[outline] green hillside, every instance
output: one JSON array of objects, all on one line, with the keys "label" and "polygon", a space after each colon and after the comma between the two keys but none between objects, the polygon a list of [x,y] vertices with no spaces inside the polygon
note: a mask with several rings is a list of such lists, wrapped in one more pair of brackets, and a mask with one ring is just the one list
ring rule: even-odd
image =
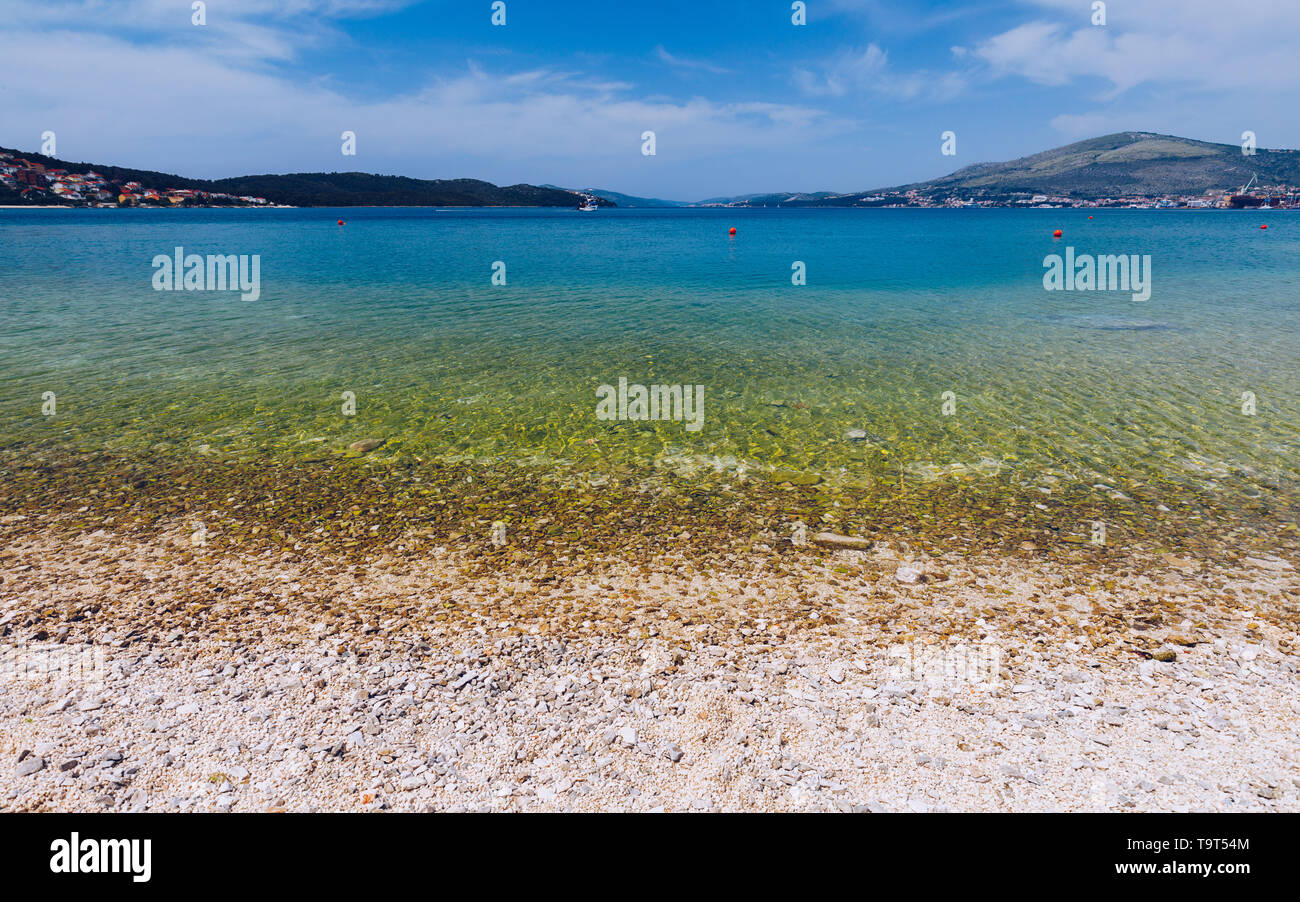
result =
[{"label": "green hillside", "polygon": [[[61,169],[78,174],[95,171],[113,183],[139,182],[144,188],[167,189],[188,189],[244,196],[262,197],[273,203],[298,206],[577,206],[582,199],[574,192],[525,184],[501,187],[475,179],[429,180],[354,172],[249,175],[216,180],[196,179],[154,171],[62,160],[35,153],[0,147],[0,151],[5,151],[49,169]],[[0,194],[0,202],[17,202]],[[601,200],[601,205],[614,206],[611,201]]]}]

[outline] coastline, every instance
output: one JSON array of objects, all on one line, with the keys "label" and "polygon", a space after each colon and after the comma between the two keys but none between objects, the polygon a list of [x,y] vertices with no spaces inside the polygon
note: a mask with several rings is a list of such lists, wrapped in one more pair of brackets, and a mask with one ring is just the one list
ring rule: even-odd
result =
[{"label": "coastline", "polygon": [[[1244,507],[1225,507],[1224,498],[1187,487],[1131,496],[1081,479],[1046,490],[1040,484],[998,474],[976,479],[963,470],[947,477],[878,479],[864,485],[834,484],[809,471],[776,469],[751,473],[697,470],[688,475],[618,463],[603,469],[485,459],[430,459],[388,450],[318,447],[313,456],[180,449],[88,450],[58,442],[40,442],[0,448],[0,511],[32,530],[75,534],[99,529],[146,536],[201,523],[209,546],[230,551],[273,550],[302,555],[413,553],[435,544],[501,561],[508,555],[490,540],[495,523],[506,525],[509,547],[551,561],[617,553],[630,558],[681,552],[701,560],[787,545],[800,522],[807,536],[827,531],[879,542],[905,541],[930,554],[996,553],[1100,566],[1137,555],[1186,554],[1231,565],[1249,554],[1293,555],[1300,551],[1297,500],[1281,485]],[[1089,532],[1097,521],[1108,525],[1100,543]]]},{"label": "coastline", "polygon": [[[0,617],[8,644],[22,639],[103,650],[103,682],[10,681],[0,707],[5,758],[41,758],[41,769],[0,783],[3,806],[16,810],[1018,810],[1299,810],[1300,771],[1294,743],[1297,573],[1289,561],[1257,558],[1237,573],[1185,557],[1107,572],[990,557],[929,558],[897,547],[792,556],[785,574],[768,574],[752,556],[705,569],[679,555],[633,564],[611,558],[570,575],[526,563],[495,569],[440,548],[402,559],[222,554],[195,548],[183,532],[141,541],[113,533],[13,536],[10,523]],[[990,685],[951,679],[978,648],[995,649],[998,667]]]},{"label": "coastline", "polygon": [[[17,453],[9,449],[0,501],[0,643],[16,649],[99,650],[101,683],[5,677],[0,750],[16,766],[0,780],[0,806],[18,810],[951,810],[1300,810],[1300,771],[1295,740],[1300,581],[1293,544],[1184,549],[988,543],[946,548],[903,526],[874,534],[866,551],[795,545],[768,520],[764,491],[729,508],[715,489],[642,504],[634,523],[619,485],[575,491],[468,466],[401,471],[359,459],[323,465],[201,463]],[[517,514],[503,546],[488,538],[503,509]],[[774,498],[813,496],[813,488],[775,487]],[[426,505],[407,518],[412,490]],[[312,509],[323,515],[286,528]]]},{"label": "coastline", "polygon": [[118,209],[164,210],[195,209],[298,209],[290,205],[265,204],[234,207],[228,206],[209,206],[191,205],[187,207],[168,207],[149,205],[122,207],[124,206],[100,207],[92,205],[81,206],[71,205],[0,205],[0,210],[64,209],[69,210]]},{"label": "coastline", "polygon": [[[74,210],[103,209],[146,209],[150,210],[209,209],[434,209],[459,210],[514,209],[565,210],[572,208],[555,205],[508,205],[502,204],[462,206],[442,204],[412,204],[390,205],[376,204],[354,205],[324,205],[302,206],[270,203],[244,206],[190,205],[182,207],[166,207],[154,205],[100,207],[64,205],[0,205],[0,210],[65,209]],[[1040,208],[1012,205],[990,206],[898,205],[868,206],[801,205],[786,207],[776,206],[680,205],[671,207],[635,206],[601,208],[608,210],[672,210],[676,211],[705,210],[714,211],[775,209],[798,210],[930,210],[987,209],[1032,210]],[[1185,212],[1192,213],[1213,212],[1261,214],[1296,212],[1296,207],[1286,207],[1266,209],[1251,208],[1203,207],[1137,207],[1109,206],[1096,208],[1080,206],[1076,207],[1053,207],[1043,212],[1064,210],[1099,209],[1111,212],[1138,210],[1145,212]]]}]

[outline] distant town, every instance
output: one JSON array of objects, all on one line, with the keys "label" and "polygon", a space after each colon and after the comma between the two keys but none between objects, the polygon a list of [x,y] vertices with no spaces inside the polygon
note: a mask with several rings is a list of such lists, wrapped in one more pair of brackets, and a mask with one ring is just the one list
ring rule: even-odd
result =
[{"label": "distant town", "polygon": [[1262,185],[1228,189],[1211,189],[1199,194],[1139,194],[1099,198],[1041,194],[1003,195],[992,197],[963,197],[913,189],[865,194],[766,196],[760,199],[746,198],[720,202],[702,203],[696,206],[717,207],[798,206],[803,207],[936,208],[982,207],[987,208],[1021,207],[1049,209],[1064,208],[1193,209],[1300,209],[1300,188],[1283,185]]},{"label": "distant town", "polygon": [[93,171],[77,173],[58,168],[48,168],[43,164],[0,150],[0,185],[17,195],[21,203],[31,205],[114,207],[147,206],[163,207],[198,206],[272,206],[264,197],[240,196],[192,189],[145,187],[138,181],[115,181]]},{"label": "distant town", "polygon": [[909,191],[896,195],[874,195],[862,199],[876,201],[878,206],[945,207],[993,207],[1026,206],[1036,208],[1127,208],[1150,209],[1193,208],[1300,208],[1300,189],[1287,186],[1263,186],[1248,194],[1239,194],[1232,190],[1211,189],[1200,195],[1175,194],[1153,195],[1137,195],[1108,198],[1084,199],[1066,196],[1035,195],[1012,199],[964,199],[954,196],[942,198]]}]

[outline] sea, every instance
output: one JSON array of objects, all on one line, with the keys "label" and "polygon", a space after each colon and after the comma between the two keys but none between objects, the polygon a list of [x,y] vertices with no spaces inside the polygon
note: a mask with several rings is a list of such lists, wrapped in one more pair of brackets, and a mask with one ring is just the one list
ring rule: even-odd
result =
[{"label": "sea", "polygon": [[[1012,481],[1047,494],[1071,484],[1157,506],[1164,495],[1203,496],[1246,514],[1268,498],[1273,512],[1295,501],[1300,456],[1300,217],[1281,211],[1078,209],[626,209],[170,209],[0,210],[0,446],[10,453],[102,450],[273,461],[356,455],[357,440],[383,440],[366,459],[493,462],[594,477],[614,471],[658,478],[732,477],[835,487]],[[175,291],[159,273],[176,254],[256,256],[257,295],[206,282]],[[1043,276],[1068,251],[1072,259],[1120,254],[1141,269],[1149,295],[1115,286],[1049,290]],[[660,386],[655,420],[636,402],[638,386]],[[674,403],[688,389],[695,423]]]}]

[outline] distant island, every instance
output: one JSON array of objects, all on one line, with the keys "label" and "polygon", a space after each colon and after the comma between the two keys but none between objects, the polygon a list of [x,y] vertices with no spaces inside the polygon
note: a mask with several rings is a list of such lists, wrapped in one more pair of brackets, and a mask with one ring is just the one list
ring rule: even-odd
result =
[{"label": "distant island", "polygon": [[698,207],[1003,207],[1300,208],[1300,151],[1259,149],[1248,155],[1239,147],[1146,132],[1123,132],[1078,142],[1008,162],[975,164],[930,181],[859,192],[778,192],[684,202],[634,196],[604,189],[521,184],[501,187],[475,179],[431,180],[356,172],[249,175],[217,180],[201,180],[151,171],[71,162],[0,147],[0,205],[123,206],[191,207],[196,206],[485,206],[576,207],[588,201],[602,207],[665,208]]},{"label": "distant island", "polygon": [[774,192],[682,202],[637,197],[596,189],[588,189],[625,207],[1007,207],[1046,206],[1182,208],[1249,207],[1300,208],[1300,151],[1259,149],[1247,156],[1238,145],[1219,144],[1147,132],[1123,132],[1082,141],[1008,162],[974,164],[929,181],[857,192]]},{"label": "distant island", "polygon": [[1019,206],[1294,207],[1300,204],[1300,151],[1258,149],[1248,156],[1239,145],[1219,144],[1147,132],[1123,132],[1081,141],[1008,162],[974,164],[930,181],[847,194],[829,192],[755,195],[716,202],[724,206],[843,207],[899,206]]},{"label": "distant island", "polygon": [[362,206],[495,206],[576,207],[590,199],[599,206],[615,206],[614,202],[582,192],[523,184],[501,187],[475,179],[429,180],[355,172],[251,175],[217,180],[199,180],[160,172],[69,161],[0,147],[0,205],[204,207],[221,206],[310,206],[333,207]]}]

